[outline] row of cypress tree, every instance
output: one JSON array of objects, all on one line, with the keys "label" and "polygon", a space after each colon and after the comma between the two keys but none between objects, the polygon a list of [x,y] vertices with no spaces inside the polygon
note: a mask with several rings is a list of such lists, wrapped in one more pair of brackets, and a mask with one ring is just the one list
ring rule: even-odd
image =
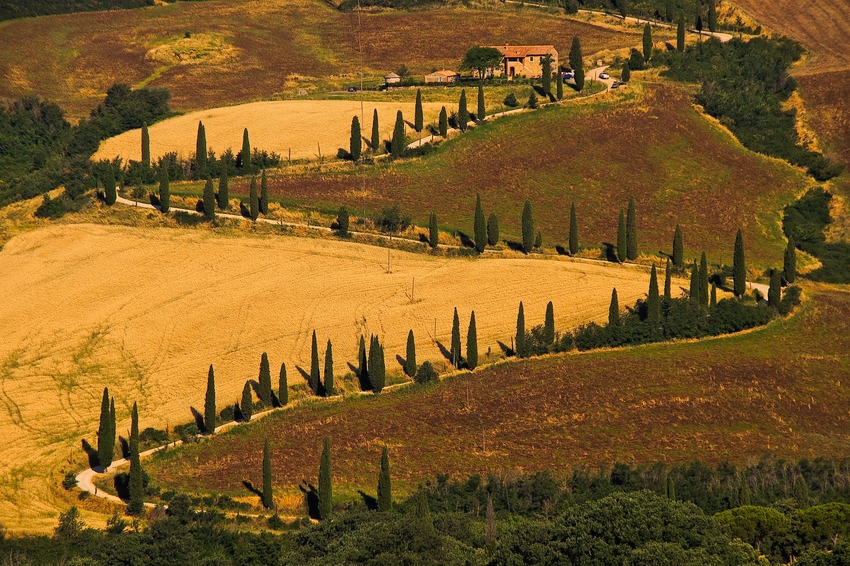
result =
[{"label": "row of cypress tree", "polygon": [[449,352],[450,360],[453,366],[458,369],[466,368],[473,371],[478,365],[478,350],[477,331],[475,315],[475,311],[471,311],[467,334],[466,349],[466,356],[462,356],[461,347],[460,325],[457,308],[455,306],[453,317],[450,348]]},{"label": "row of cypress tree", "polygon": [[[117,438],[117,430],[115,404],[115,399],[109,395],[108,387],[104,387],[97,437],[97,454],[98,464],[104,474],[115,459],[115,446]],[[145,494],[144,479],[140,461],[138,404],[134,402],[131,414],[131,426],[129,442],[130,476],[129,487],[130,499],[128,505],[128,513],[132,515],[140,515],[144,508],[144,498]]]}]

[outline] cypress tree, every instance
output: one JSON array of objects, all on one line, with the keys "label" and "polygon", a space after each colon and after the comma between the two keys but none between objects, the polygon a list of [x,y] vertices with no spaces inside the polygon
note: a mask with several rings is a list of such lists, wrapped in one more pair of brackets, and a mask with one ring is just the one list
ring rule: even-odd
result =
[{"label": "cypress tree", "polygon": [[474,370],[478,364],[478,345],[475,315],[474,311],[472,311],[468,328],[466,350],[466,365],[469,370]]},{"label": "cypress tree", "polygon": [[532,209],[530,201],[526,200],[523,207],[522,216],[522,245],[523,249],[526,254],[532,252],[534,241],[534,225]]},{"label": "cypress tree", "polygon": [[402,111],[397,111],[397,115],[392,138],[391,143],[391,156],[394,158],[402,157],[405,149],[405,128]]},{"label": "cypress tree", "polygon": [[211,363],[208,373],[208,379],[205,397],[204,412],[204,423],[205,433],[212,434],[215,432],[216,424],[216,402],[215,379],[213,366]]},{"label": "cypress tree", "polygon": [[110,432],[110,401],[108,389],[106,386],[103,392],[99,425],[97,434],[98,438],[98,444],[97,448],[99,465],[105,470],[111,463],[109,444]]},{"label": "cypress tree", "polygon": [[710,296],[710,307],[716,307],[717,303],[717,290],[716,285],[713,281],[711,285]]},{"label": "cypress tree", "polygon": [[372,344],[370,347],[369,356],[368,375],[374,394],[380,394],[385,384],[385,360],[383,348],[377,336],[374,336]]},{"label": "cypress tree", "polygon": [[620,319],[618,297],[616,287],[612,291],[611,301],[609,307],[608,326],[615,327],[620,325]]},{"label": "cypress tree", "polygon": [[520,302],[518,311],[516,332],[515,341],[515,355],[520,358],[525,357],[526,354],[525,349],[525,329],[524,310],[523,303]]},{"label": "cypress tree", "polygon": [[739,297],[744,295],[746,291],[746,270],[744,248],[742,232],[739,227],[737,234],[734,247],[733,268],[733,288],[735,296]]},{"label": "cypress tree", "polygon": [[380,469],[378,480],[377,497],[377,510],[380,512],[386,512],[391,510],[392,506],[392,500],[391,479],[387,448],[383,447],[382,451]]},{"label": "cypress tree", "polygon": [[274,505],[272,479],[272,474],[270,448],[268,438],[266,438],[264,443],[263,452],[262,477],[263,477],[262,502],[265,509],[271,509]]},{"label": "cypress tree", "polygon": [[220,175],[218,195],[217,194],[218,205],[221,210],[227,210],[229,207],[229,182],[226,162],[222,162],[221,175]]},{"label": "cypress tree", "polygon": [[150,138],[147,124],[146,123],[142,125],[141,134],[141,162],[144,169],[148,170],[151,165],[150,142]]},{"label": "cypress tree", "polygon": [[309,384],[312,391],[318,394],[320,382],[320,373],[319,360],[316,331],[314,330],[312,335],[311,352],[311,363],[310,380]]},{"label": "cypress tree", "polygon": [[214,186],[211,177],[208,176],[206,182],[204,189],[203,203],[204,207],[204,215],[207,220],[215,220],[215,211],[216,207]]},{"label": "cypress tree", "polygon": [[532,90],[529,95],[528,102],[527,100],[526,106],[527,108],[532,109],[537,109],[538,107],[538,103],[536,94],[534,90]]},{"label": "cypress tree", "polygon": [[106,446],[107,454],[107,460],[111,463],[115,460],[114,456],[115,456],[114,452],[117,433],[117,423],[114,396],[110,398],[109,417],[109,427],[107,433],[108,433]]},{"label": "cypress tree", "polygon": [[250,213],[251,218],[255,223],[259,215],[259,198],[257,193],[256,178],[251,176],[249,197]]},{"label": "cypress tree", "polygon": [[542,247],[542,232],[538,230],[535,237],[534,244],[534,248],[538,248]]},{"label": "cypress tree", "polygon": [[551,97],[551,73],[552,71],[551,66],[552,62],[550,56],[545,56],[542,61],[542,73],[541,77],[542,81],[542,89],[547,97]]},{"label": "cypress tree", "polygon": [[556,96],[557,100],[563,100],[563,78],[559,70],[556,74]]},{"label": "cypress tree", "polygon": [[699,279],[698,268],[695,261],[691,271],[689,294],[689,300],[695,304],[699,304]]},{"label": "cypress tree", "polygon": [[623,210],[621,208],[619,215],[617,237],[617,254],[618,258],[621,263],[625,262],[627,258],[627,240],[625,219]]},{"label": "cypress tree", "polygon": [[629,62],[625,61],[622,68],[621,75],[621,82],[626,83],[630,82],[631,71]]},{"label": "cypress tree", "polygon": [[439,232],[436,214],[431,213],[429,220],[429,244],[432,249],[436,249],[439,244]]},{"label": "cypress tree", "polygon": [[268,196],[268,182],[265,168],[263,168],[261,175],[261,187],[259,201],[258,200],[260,214],[268,215],[269,194]]},{"label": "cypress tree", "polygon": [[709,302],[709,289],[708,272],[707,261],[705,252],[702,252],[700,263],[699,276],[699,301],[702,306],[707,306]]},{"label": "cypress tree", "polygon": [[169,177],[166,165],[164,163],[160,165],[160,175],[159,192],[160,208],[163,213],[167,213],[170,209],[170,198]]},{"label": "cypress tree", "polygon": [[267,406],[271,406],[272,396],[271,397],[272,390],[271,383],[269,359],[267,353],[262,352],[258,380],[258,395],[262,403]]},{"label": "cypress tree", "polygon": [[414,335],[412,328],[408,334],[406,346],[406,355],[404,369],[405,374],[410,377],[414,377],[418,368],[416,361],[416,353]]},{"label": "cypress tree", "polygon": [[666,264],[665,273],[664,298],[670,300],[672,297],[671,266],[671,262],[668,257]]},{"label": "cypress tree", "polygon": [[241,162],[242,168],[244,172],[250,172],[251,168],[251,146],[250,146],[248,129],[245,127],[243,134],[243,140],[241,154]]},{"label": "cypress tree", "polygon": [[379,126],[378,113],[377,109],[374,109],[373,116],[371,136],[371,145],[373,154],[379,154],[381,151],[381,142],[379,130]]},{"label": "cypress tree", "polygon": [[479,123],[483,122],[486,118],[486,111],[484,95],[483,85],[479,83],[478,89],[477,112],[476,118]]},{"label": "cypress tree", "polygon": [[470,118],[467,106],[467,101],[465,93],[465,89],[462,89],[460,97],[459,102],[457,117],[457,124],[459,129],[464,133],[467,129]]},{"label": "cypress tree", "polygon": [[680,12],[678,21],[677,26],[677,52],[684,52],[685,48],[685,22],[683,13]]},{"label": "cypress tree", "polygon": [[643,50],[644,60],[648,62],[652,55],[652,50],[653,44],[651,27],[649,21],[645,25],[643,32]]},{"label": "cypress tree", "polygon": [[574,72],[574,79],[577,91],[583,90],[585,79],[585,75],[583,63],[583,58],[580,40],[576,35],[572,41],[569,57],[570,66]]},{"label": "cypress tree", "polygon": [[441,109],[439,116],[438,127],[439,135],[446,139],[448,131],[448,120],[447,111],[444,105]]},{"label": "cypress tree", "polygon": [[360,161],[362,150],[362,138],[360,122],[358,117],[354,116],[351,123],[350,142],[350,146],[349,150],[353,161],[356,162]]},{"label": "cypress tree", "polygon": [[105,201],[107,205],[111,205],[115,204],[117,197],[116,181],[112,163],[109,163],[107,167],[106,174],[104,181],[105,197]]},{"label": "cypress tree", "polygon": [[336,395],[334,383],[333,364],[333,359],[332,344],[330,340],[327,341],[326,351],[324,365],[324,378],[325,396],[331,396]]},{"label": "cypress tree", "polygon": [[682,268],[684,264],[683,235],[679,225],[677,224],[674,232],[672,257],[673,265],[678,268]]},{"label": "cypress tree", "polygon": [[637,227],[636,218],[636,210],[634,198],[631,198],[629,202],[627,216],[627,227],[626,231],[627,247],[627,255],[628,259],[633,261],[637,259],[638,255]]},{"label": "cypress tree", "polygon": [[451,348],[450,352],[452,365],[460,369],[462,359],[461,354],[461,343],[459,327],[459,319],[456,306],[454,309],[451,338]]},{"label": "cypress tree", "polygon": [[768,305],[774,308],[779,308],[781,297],[781,272],[777,269],[772,269],[771,274],[768,295]]},{"label": "cypress tree", "polygon": [[710,32],[714,33],[717,28],[717,21],[716,4],[715,0],[708,0],[708,23]]},{"label": "cypress tree", "polygon": [[668,499],[676,501],[675,482],[672,476],[668,475],[666,479],[666,495]]},{"label": "cypress tree", "polygon": [[144,509],[144,483],[142,470],[140,462],[139,441],[139,420],[137,403],[134,402],[131,415],[131,429],[129,442],[130,452],[130,469],[129,488],[130,500],[127,510],[130,515],[141,515]]},{"label": "cypress tree", "polygon": [[333,510],[332,501],[332,485],[331,458],[329,438],[325,436],[324,445],[321,457],[318,485],[318,505],[319,517],[322,521],[331,519]]},{"label": "cypress tree", "polygon": [[344,237],[348,236],[349,232],[350,219],[349,214],[346,207],[344,205],[339,208],[337,219],[338,227],[338,231],[339,235]]},{"label": "cypress tree", "polygon": [[544,323],[544,340],[547,346],[553,346],[555,341],[555,327],[553,307],[553,303],[549,301],[546,308]]},{"label": "cypress tree", "polygon": [[499,240],[499,230],[498,217],[495,213],[491,213],[488,219],[487,228],[487,240],[489,245],[493,246],[497,244]]},{"label": "cypress tree", "polygon": [[195,178],[203,178],[206,176],[207,162],[207,146],[205,132],[205,128],[202,122],[199,121],[196,142],[195,165]]},{"label": "cypress tree", "polygon": [[796,249],[795,242],[792,236],[789,236],[788,242],[784,253],[783,276],[786,282],[790,284],[794,284],[796,277]]},{"label": "cypress tree", "polygon": [[424,117],[422,104],[421,91],[420,89],[417,89],[414,118],[414,129],[417,133],[421,133],[424,128]]},{"label": "cypress tree", "polygon": [[647,302],[648,312],[647,319],[652,333],[658,332],[661,324],[661,310],[657,277],[657,272],[654,263],[651,272],[650,283]]},{"label": "cypress tree", "polygon": [[285,363],[282,363],[279,374],[278,397],[279,402],[280,406],[284,406],[288,404],[288,382],[286,368]]},{"label": "cypress tree", "polygon": [[484,252],[487,242],[487,230],[480,194],[477,193],[474,217],[474,229],[475,247],[479,254]]},{"label": "cypress tree", "polygon": [[570,214],[569,237],[569,251],[571,255],[576,255],[579,250],[577,220],[575,202],[571,204]]},{"label": "cypress tree", "polygon": [[240,411],[242,412],[245,423],[246,422],[250,421],[253,411],[253,399],[251,387],[249,382],[246,382],[243,388],[240,406]]},{"label": "cypress tree", "polygon": [[363,378],[367,376],[368,372],[367,355],[364,336],[361,335],[359,344],[358,357],[358,377]]}]

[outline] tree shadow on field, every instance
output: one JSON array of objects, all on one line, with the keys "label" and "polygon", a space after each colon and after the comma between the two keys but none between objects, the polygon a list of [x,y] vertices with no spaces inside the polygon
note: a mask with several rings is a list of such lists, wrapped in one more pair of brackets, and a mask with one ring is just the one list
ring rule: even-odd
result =
[{"label": "tree shadow on field", "polygon": [[436,344],[440,352],[443,356],[449,363],[449,364],[453,365],[453,361],[452,356],[450,350],[445,347],[441,342],[437,341],[436,340]]},{"label": "tree shadow on field", "polygon": [[504,343],[500,341],[497,341],[497,343],[505,355],[509,357],[515,355],[516,353],[514,349]]},{"label": "tree shadow on field", "polygon": [[150,204],[160,210],[161,210],[161,202],[157,195],[151,193],[150,192],[149,197]]},{"label": "tree shadow on field", "polygon": [[376,498],[366,493],[361,490],[358,490],[358,493],[361,497],[368,510],[373,511],[377,511],[378,507],[378,503]]},{"label": "tree shadow on field", "polygon": [[430,243],[429,237],[425,234],[424,233],[420,233],[419,236],[419,241],[423,243],[428,244]]},{"label": "tree shadow on field", "polygon": [[522,243],[514,241],[506,240],[504,241],[510,250],[519,252],[526,253]]},{"label": "tree shadow on field", "polygon": [[240,213],[244,218],[251,219],[251,213],[249,209],[247,208],[243,202],[240,202]]},{"label": "tree shadow on field", "polygon": [[564,256],[572,256],[569,252],[564,246],[560,245],[556,245],[555,248],[558,254]]},{"label": "tree shadow on field", "polygon": [[263,497],[263,494],[261,490],[257,488],[248,480],[243,480],[242,483],[245,488],[250,492],[258,496],[262,501]]},{"label": "tree shadow on field", "polygon": [[203,433],[208,433],[207,429],[203,415],[194,407],[190,407],[190,410],[193,416],[196,425],[199,431]]},{"label": "tree shadow on field", "polygon": [[320,520],[319,509],[319,502],[318,491],[315,486],[306,482],[306,480],[302,480],[302,482],[298,489],[304,494],[308,515],[312,519]]},{"label": "tree shadow on field", "polygon": [[462,231],[458,231],[458,236],[460,240],[463,247],[471,248],[475,248],[475,241]]},{"label": "tree shadow on field", "polygon": [[397,354],[396,359],[400,366],[402,370],[404,370],[406,366],[406,359]]},{"label": "tree shadow on field", "polygon": [[119,442],[121,449],[122,457],[129,460],[130,456],[131,456],[130,451],[129,443],[127,439],[119,435]]},{"label": "tree shadow on field", "polygon": [[621,263],[616,250],[616,245],[608,242],[603,242],[602,244],[604,248],[604,253],[607,261],[614,263]]},{"label": "tree shadow on field", "polygon": [[82,442],[82,447],[86,454],[90,468],[94,469],[99,466],[98,452],[87,440],[83,439]]}]

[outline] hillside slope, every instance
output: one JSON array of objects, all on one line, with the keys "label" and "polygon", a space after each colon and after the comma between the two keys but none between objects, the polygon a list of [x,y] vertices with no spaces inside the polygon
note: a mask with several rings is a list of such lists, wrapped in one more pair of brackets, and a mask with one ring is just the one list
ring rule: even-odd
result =
[{"label": "hillside slope", "polygon": [[404,65],[417,75],[439,68],[456,68],[466,50],[472,45],[510,43],[553,44],[566,56],[573,36],[580,35],[585,56],[603,49],[639,45],[638,33],[598,27],[554,14],[501,8],[482,10],[450,8],[408,12],[392,11],[363,14],[361,28],[356,14],[339,12],[320,0],[218,0],[206,2],[186,2],[142,10],[77,14],[6,22],[0,28],[0,44],[17,46],[0,51],[0,97],[18,97],[31,91],[54,100],[77,118],[86,115],[113,82],[169,87],[176,111],[187,111],[253,101],[274,96],[295,96],[299,89],[320,85],[341,87],[353,83],[360,70],[361,49],[364,72],[375,79]]},{"label": "hillside slope", "polygon": [[[581,245],[596,248],[604,241],[615,243],[618,211],[634,196],[637,202],[640,248],[648,252],[670,251],[674,225],[682,225],[690,258],[706,249],[712,261],[731,260],[732,243],[738,226],[744,229],[749,257],[754,265],[772,265],[781,260],[784,243],[778,211],[806,187],[809,182],[803,174],[780,161],[751,153],[693,107],[691,94],[676,85],[649,85],[644,95],[630,102],[618,98],[594,104],[556,108],[502,119],[447,143],[427,158],[368,170],[364,174],[323,172],[304,175],[285,175],[271,179],[271,192],[289,202],[317,205],[333,211],[342,203],[357,213],[395,204],[423,225],[434,211],[442,224],[471,232],[475,195],[480,192],[487,213],[498,212],[503,237],[519,239],[522,202],[531,198],[536,222],[547,245],[562,244],[567,239],[570,202],[576,201]],[[247,194],[246,181],[231,184],[233,190]]]},{"label": "hillside slope", "polygon": [[617,461],[638,463],[704,461],[745,463],[767,452],[794,458],[823,455],[836,459],[848,455],[850,391],[846,384],[850,362],[850,293],[817,289],[795,317],[749,333],[695,343],[670,344],[509,363],[444,381],[440,385],[338,403],[299,407],[268,418],[237,434],[226,434],[155,459],[146,467],[161,485],[192,491],[214,490],[247,495],[241,481],[259,482],[263,440],[270,439],[276,487],[293,494],[302,478],[312,482],[316,476],[323,437],[331,437],[335,491],[355,496],[357,487],[372,492],[381,446],[389,446],[394,485],[405,491],[441,473],[461,475],[549,469],[561,474],[570,466],[609,466]]}]

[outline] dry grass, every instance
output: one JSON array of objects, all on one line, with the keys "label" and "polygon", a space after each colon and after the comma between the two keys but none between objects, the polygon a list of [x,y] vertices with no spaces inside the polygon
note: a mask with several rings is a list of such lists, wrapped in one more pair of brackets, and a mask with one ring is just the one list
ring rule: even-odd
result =
[{"label": "dry grass", "polygon": [[[553,299],[559,328],[606,317],[611,288],[616,286],[623,305],[645,293],[648,279],[645,269],[553,260],[501,259],[482,260],[456,259],[392,251],[392,275],[385,272],[387,250],[339,241],[285,237],[224,237],[205,231],[84,225],[57,225],[17,235],[6,243],[0,256],[0,283],[6,298],[0,306],[0,410],[0,438],[0,521],[13,530],[45,530],[54,525],[57,511],[69,505],[71,496],[60,489],[61,471],[84,467],[80,439],[93,442],[102,388],[108,384],[117,401],[120,434],[126,434],[130,405],[139,400],[143,427],[173,425],[190,420],[189,406],[202,407],[207,366],[215,364],[219,405],[236,400],[246,379],[256,377],[261,352],[268,351],[274,366],[286,361],[291,385],[304,387],[296,366],[309,368],[311,332],[316,328],[321,345],[332,339],[338,375],[348,371],[347,362],[355,360],[360,333],[380,335],[385,342],[388,368],[397,374],[396,354],[403,354],[408,329],[414,328],[419,359],[445,363],[431,339],[436,318],[438,340],[448,344],[453,306],[459,309],[464,335],[470,310],[475,310],[482,355],[513,335],[518,300],[525,301],[528,325],[542,323],[546,302]],[[416,285],[414,304],[407,297],[414,277]]]},{"label": "dry grass", "polygon": [[[278,153],[285,159],[291,154],[291,159],[318,159],[319,146],[323,156],[335,158],[338,148],[349,148],[351,120],[355,115],[360,119],[361,107],[358,101],[335,100],[329,101],[306,100],[302,101],[270,101],[199,111],[160,122],[150,128],[152,159],[172,151],[187,159],[194,156],[198,122],[204,122],[208,145],[219,155],[229,147],[235,154],[241,149],[243,129],[248,128],[252,147]],[[377,109],[382,140],[391,138],[397,110],[401,110],[408,121],[413,122],[414,103],[370,102],[365,104],[365,125],[361,123],[361,132],[367,140],[371,134],[373,111]],[[116,156],[139,161],[141,157],[141,133],[137,128],[104,141],[93,159],[110,159]],[[425,123],[436,122],[442,105],[435,103],[423,103]],[[363,148],[369,145],[364,141]]]},{"label": "dry grass", "polygon": [[[320,0],[218,0],[206,2],[185,2],[146,9],[76,14],[11,21],[0,24],[0,44],[16,48],[0,50],[0,97],[17,97],[32,92],[48,97],[66,108],[74,119],[83,117],[101,100],[107,88],[116,81],[137,85],[165,86],[173,92],[173,107],[182,112],[278,97],[295,96],[299,89],[339,88],[353,83],[360,68],[356,14],[339,12]],[[449,7],[411,12],[387,11],[363,14],[361,40],[363,69],[368,79],[376,79],[404,64],[417,76],[438,68],[456,68],[467,48],[475,44],[526,43],[552,43],[565,55],[575,34],[581,37],[587,58],[598,51],[639,45],[641,36],[634,31],[609,29],[537,10],[517,10],[503,6],[479,10]]]}]

